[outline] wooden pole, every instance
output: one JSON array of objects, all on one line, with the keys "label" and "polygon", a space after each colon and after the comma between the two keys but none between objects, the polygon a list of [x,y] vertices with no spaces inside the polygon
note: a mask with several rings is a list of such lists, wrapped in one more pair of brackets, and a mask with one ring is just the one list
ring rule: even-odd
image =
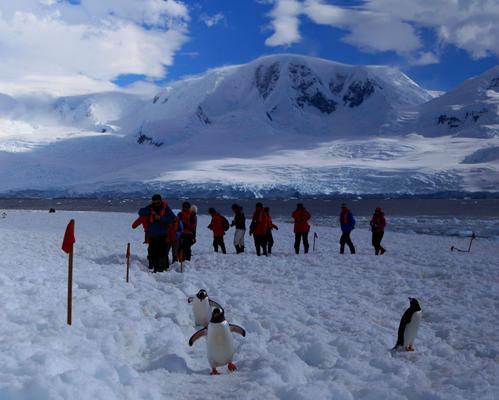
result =
[{"label": "wooden pole", "polygon": [[130,255],[131,257],[130,250],[130,243],[127,244],[126,259],[126,280],[127,284],[129,281],[129,277],[130,261]]},{"label": "wooden pole", "polygon": [[68,325],[72,325],[72,294],[73,262],[73,252],[72,250],[69,254],[68,265],[68,285],[67,306],[67,323]]},{"label": "wooden pole", "polygon": [[316,239],[317,235],[314,231],[313,240],[313,252],[315,252],[316,248]]}]

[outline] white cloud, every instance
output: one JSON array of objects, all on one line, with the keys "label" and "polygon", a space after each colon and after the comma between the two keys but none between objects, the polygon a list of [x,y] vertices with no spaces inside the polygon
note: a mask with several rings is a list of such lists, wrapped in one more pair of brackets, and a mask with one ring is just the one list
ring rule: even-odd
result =
[{"label": "white cloud", "polygon": [[182,2],[175,0],[82,0],[78,6],[66,2],[47,0],[42,1],[32,0],[0,1],[0,92],[15,94],[37,91],[45,91],[54,95],[67,95],[118,89],[111,81],[123,74],[140,74],[152,79],[165,77],[165,66],[172,65],[174,56],[187,40],[188,10]]},{"label": "white cloud", "polygon": [[[314,23],[338,28],[345,31],[344,41],[367,52],[376,52],[393,51],[404,57],[413,65],[424,65],[439,62],[435,50],[438,46],[453,45],[465,50],[474,58],[480,58],[492,54],[499,55],[499,1],[493,0],[366,0],[359,5],[350,7],[334,5],[330,0],[265,0],[264,4],[273,4],[273,8],[269,15],[274,33],[266,40],[266,45],[273,46],[290,45],[301,40],[299,28],[301,18],[306,17]],[[420,31],[420,27],[433,31],[437,38],[436,43],[425,44]]]},{"label": "white cloud", "polygon": [[272,19],[271,25],[274,31],[273,35],[266,40],[265,44],[269,46],[290,45],[299,41],[301,38],[299,31],[299,17],[302,7],[301,3],[297,0],[277,0],[274,8],[269,15]]},{"label": "white cloud", "polygon": [[221,22],[225,21],[225,17],[223,13],[220,12],[216,14],[211,16],[207,14],[203,14],[200,16],[200,20],[208,27],[210,28],[217,25]]}]

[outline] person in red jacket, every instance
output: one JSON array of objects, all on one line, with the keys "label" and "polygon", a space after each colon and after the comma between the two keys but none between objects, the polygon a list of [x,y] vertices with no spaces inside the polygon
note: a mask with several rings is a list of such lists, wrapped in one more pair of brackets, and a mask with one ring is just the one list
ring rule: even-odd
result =
[{"label": "person in red jacket", "polygon": [[264,207],[264,211],[268,219],[268,223],[266,237],[267,249],[267,253],[268,255],[272,254],[272,249],[274,242],[272,231],[273,229],[278,230],[278,227],[274,224],[273,223],[272,218],[270,214],[270,210],[269,207]]},{"label": "person in red jacket", "polygon": [[294,225],[295,241],[294,246],[296,254],[299,254],[300,243],[303,239],[304,253],[307,254],[309,249],[308,234],[310,230],[310,227],[308,223],[311,217],[311,215],[305,208],[302,203],[298,203],[296,210],[292,213],[292,217],[294,220]]},{"label": "person in red jacket", "polygon": [[253,235],[257,256],[260,256],[262,252],[267,257],[267,233],[269,225],[268,218],[263,208],[263,204],[259,201],[256,205],[252,220],[250,227],[250,236]]},{"label": "person in red jacket", "polygon": [[374,213],[370,222],[371,229],[372,233],[372,244],[375,250],[375,255],[382,255],[386,252],[385,247],[381,246],[381,242],[383,237],[386,224],[386,219],[385,221],[383,210],[379,207],[377,207]]},{"label": "person in red jacket", "polygon": [[212,218],[208,228],[212,230],[214,239],[213,242],[214,251],[217,252],[219,247],[221,248],[223,254],[226,254],[226,250],[224,240],[225,231],[224,226],[224,221],[225,217],[218,213],[216,211],[214,208],[210,208],[209,213]]}]

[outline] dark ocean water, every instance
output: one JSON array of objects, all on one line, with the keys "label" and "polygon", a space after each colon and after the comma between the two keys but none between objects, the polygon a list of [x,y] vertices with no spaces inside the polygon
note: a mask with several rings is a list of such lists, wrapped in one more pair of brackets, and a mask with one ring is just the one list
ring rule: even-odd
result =
[{"label": "dark ocean water", "polygon": [[[270,207],[270,212],[276,221],[291,222],[291,214],[297,203],[302,203],[311,213],[314,224],[338,227],[337,216],[342,202],[346,202],[354,214],[359,228],[368,227],[369,219],[376,207],[383,207],[390,229],[394,231],[456,236],[464,237],[474,232],[483,237],[499,238],[499,199],[355,199],[347,200],[291,199],[287,200],[209,199],[187,199],[198,206],[199,214],[207,214],[209,207],[213,207],[228,217],[232,216],[231,205],[237,203],[243,206],[247,217],[251,215],[257,201],[261,201],[265,206]],[[36,199],[0,199],[0,210],[7,213],[9,209],[48,210],[52,208],[59,210],[99,211],[112,212],[128,212],[133,213],[149,203],[149,199],[94,199],[72,198]],[[174,209],[179,209],[183,199],[168,199],[169,205]]]}]

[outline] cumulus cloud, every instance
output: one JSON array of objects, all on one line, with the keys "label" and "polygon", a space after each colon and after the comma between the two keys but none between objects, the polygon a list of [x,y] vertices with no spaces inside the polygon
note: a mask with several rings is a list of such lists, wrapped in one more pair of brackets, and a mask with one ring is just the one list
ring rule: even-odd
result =
[{"label": "cumulus cloud", "polygon": [[67,1],[45,0],[0,0],[0,92],[15,94],[37,91],[47,92],[53,95],[68,95],[117,89],[111,82],[120,75],[129,74],[143,75],[150,79],[159,79],[165,76],[165,67],[172,65],[175,54],[188,39],[189,12],[186,6],[177,0],[81,0],[79,4],[71,4]]},{"label": "cumulus cloud", "polygon": [[302,4],[297,0],[277,0],[274,8],[269,15],[272,19],[271,25],[274,31],[273,35],[266,40],[265,44],[271,46],[290,45],[299,41],[301,38],[299,31],[299,16],[302,9]]},{"label": "cumulus cloud", "polygon": [[[301,41],[301,36],[299,28],[301,19],[305,17],[317,24],[326,25],[345,30],[344,41],[367,52],[376,52],[393,51],[402,56],[415,65],[423,65],[435,63],[439,61],[434,46],[452,45],[465,50],[474,58],[481,58],[492,54],[499,55],[499,2],[494,0],[365,0],[356,6],[340,6],[326,0],[265,0],[265,4],[274,4],[270,15],[273,34],[265,41],[268,46],[286,46]],[[420,29],[430,29],[438,38],[437,43],[425,44]]]},{"label": "cumulus cloud", "polygon": [[214,15],[202,14],[201,13],[200,19],[206,26],[210,28],[217,25],[222,22],[225,21],[225,17],[223,13],[221,12],[220,12]]}]

